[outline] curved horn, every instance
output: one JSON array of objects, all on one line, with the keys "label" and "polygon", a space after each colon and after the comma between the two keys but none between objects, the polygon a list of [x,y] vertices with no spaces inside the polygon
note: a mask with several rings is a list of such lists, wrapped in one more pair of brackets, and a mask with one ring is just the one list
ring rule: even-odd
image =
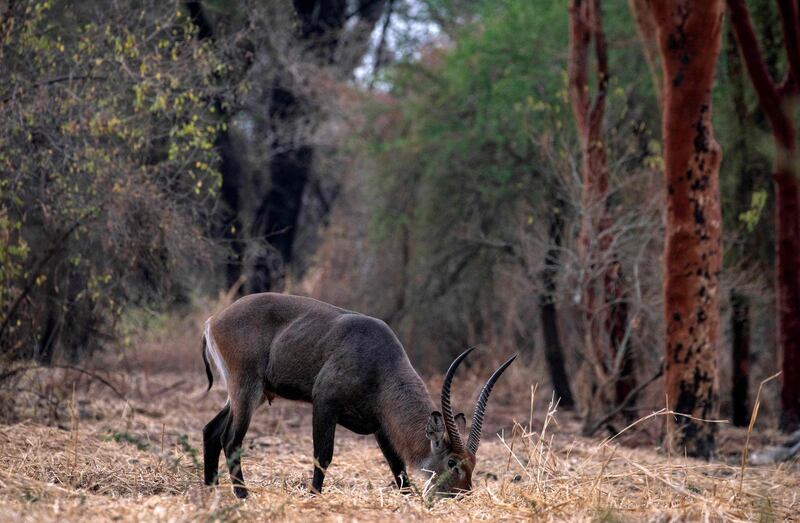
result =
[{"label": "curved horn", "polygon": [[473,346],[465,351],[452,362],[445,376],[441,393],[441,407],[447,433],[452,447],[454,451],[459,452],[463,451],[463,442],[457,428],[451,406],[450,399],[451,392],[450,389],[452,379],[458,366],[474,348]]},{"label": "curved horn", "polygon": [[480,443],[484,413],[493,387],[495,383],[502,373],[507,369],[517,356],[517,354],[515,354],[494,372],[484,386],[477,401],[474,413],[473,421],[471,426],[467,444],[468,451],[474,456],[477,452]]}]

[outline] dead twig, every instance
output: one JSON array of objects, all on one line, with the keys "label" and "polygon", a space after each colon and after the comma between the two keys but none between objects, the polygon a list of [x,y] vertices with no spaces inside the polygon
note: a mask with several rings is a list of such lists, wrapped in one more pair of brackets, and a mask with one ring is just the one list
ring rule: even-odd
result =
[{"label": "dead twig", "polygon": [[750,437],[756,421],[760,405],[760,399],[763,387],[768,382],[778,377],[781,373],[781,370],[773,375],[761,381],[759,386],[755,403],[751,415],[750,424],[749,422],[744,451],[742,454],[741,469],[739,487],[737,494],[737,497],[741,497],[743,486],[744,476],[747,460],[749,448]]}]

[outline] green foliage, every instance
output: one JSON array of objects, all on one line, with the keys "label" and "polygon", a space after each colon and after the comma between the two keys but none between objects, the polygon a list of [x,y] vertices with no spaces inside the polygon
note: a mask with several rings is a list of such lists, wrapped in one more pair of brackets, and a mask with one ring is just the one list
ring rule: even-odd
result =
[{"label": "green foliage", "polygon": [[46,363],[60,346],[69,358],[93,351],[103,339],[114,338],[118,318],[128,303],[141,303],[170,289],[179,279],[182,267],[208,257],[203,227],[221,185],[213,143],[221,128],[212,101],[222,93],[220,80],[229,70],[208,44],[196,41],[188,16],[167,2],[82,3],[75,6],[33,0],[15,3],[0,41],[0,100],[5,118],[0,124],[0,263],[0,340],[6,357],[37,357]]},{"label": "green foliage", "polygon": [[[402,64],[390,78],[396,95],[403,97],[401,133],[380,145],[379,152],[394,175],[383,178],[390,186],[387,193],[394,193],[391,183],[416,187],[414,218],[418,224],[439,229],[435,234],[467,222],[474,222],[515,200],[520,191],[531,187],[536,177],[534,163],[539,134],[564,127],[566,112],[563,68],[543,48],[556,48],[565,42],[565,23],[552,23],[561,10],[550,7],[546,11],[532,2],[503,2],[504,9],[496,9],[483,20],[480,32],[469,26],[451,52],[432,51],[418,63]],[[404,225],[403,213],[381,217],[384,225]],[[556,73],[542,76],[541,71]]]},{"label": "green foliage", "polygon": [[[487,311],[499,272],[519,263],[516,254],[524,238],[532,236],[553,210],[555,194],[564,192],[573,179],[578,149],[567,91],[568,13],[566,4],[541,0],[505,0],[472,3],[474,10],[461,30],[447,32],[454,39],[451,45],[425,50],[418,60],[399,64],[386,76],[397,104],[388,106],[392,132],[380,130],[371,147],[379,169],[373,180],[377,205],[372,232],[376,241],[392,240],[405,235],[411,245],[408,271],[411,284],[405,291],[406,317],[417,329],[433,333],[432,344],[453,343],[441,352],[456,352],[466,343],[469,329],[481,329],[487,319],[452,311]],[[643,108],[655,105],[649,77],[635,46],[613,53],[612,64],[627,64],[612,78],[608,95],[609,147],[612,158],[636,157],[638,163],[657,162],[659,154],[642,122]],[[630,38],[630,20],[626,6],[610,6],[609,39]],[[445,13],[461,3],[449,1],[428,3]],[[634,90],[641,84],[647,96],[637,97]],[[572,216],[576,209],[568,205],[564,211]],[[386,119],[375,116],[372,120],[385,123]]]},{"label": "green foliage", "polygon": [[763,210],[766,204],[767,198],[767,193],[763,190],[752,192],[752,196],[750,208],[746,211],[739,214],[739,218],[746,226],[748,231],[751,232],[755,229],[759,222]]},{"label": "green foliage", "polygon": [[426,325],[436,326],[438,340],[447,339],[453,346],[440,348],[445,356],[467,343],[466,317],[456,312],[442,315],[441,311],[481,310],[475,302],[485,298],[496,267],[504,254],[481,243],[486,239],[505,241],[524,207],[541,192],[542,173],[538,166],[540,141],[554,141],[568,125],[564,68],[547,49],[554,50],[566,43],[566,19],[557,20],[564,11],[547,2],[509,1],[481,9],[480,21],[462,28],[452,49],[431,49],[417,61],[399,64],[386,77],[401,105],[389,107],[392,121],[398,121],[389,137],[382,132],[371,145],[380,170],[372,180],[378,203],[371,232],[377,241],[408,235],[414,246],[408,270],[414,285],[406,290],[409,321],[426,332]]},{"label": "green foliage", "polygon": [[[759,266],[766,275],[773,265],[773,215],[762,211],[772,205],[773,194],[771,181],[773,146],[769,125],[760,110],[756,95],[741,59],[738,47],[729,25],[723,35],[723,48],[717,68],[717,79],[714,90],[713,110],[715,134],[723,149],[723,161],[720,172],[720,187],[723,215],[723,228],[726,234],[724,263],[728,266]],[[782,46],[773,33],[779,26],[770,25],[779,21],[777,7],[772,3],[758,0],[750,7],[768,67],[777,74],[784,68]]]}]

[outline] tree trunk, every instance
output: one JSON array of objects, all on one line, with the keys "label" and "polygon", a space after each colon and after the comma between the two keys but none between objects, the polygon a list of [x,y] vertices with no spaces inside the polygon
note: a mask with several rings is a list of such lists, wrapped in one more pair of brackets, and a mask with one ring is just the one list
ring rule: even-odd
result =
[{"label": "tree trunk", "polygon": [[778,3],[788,66],[787,74],[780,84],[776,84],[761,53],[745,0],[728,0],[731,20],[739,47],[760,104],[771,125],[775,147],[773,182],[775,190],[776,234],[776,290],[778,326],[778,343],[782,374],[780,427],[784,430],[792,431],[800,427],[800,197],[794,164],[796,155],[796,129],[789,110],[797,98],[800,80],[800,15],[796,2],[783,1]]},{"label": "tree trunk", "polygon": [[[606,410],[621,403],[635,386],[632,355],[626,334],[628,325],[627,310],[622,283],[621,265],[613,253],[609,252],[611,244],[608,204],[609,176],[603,124],[608,74],[606,45],[602,22],[601,0],[572,0],[570,7],[570,38],[569,93],[582,154],[582,204],[583,214],[579,236],[580,252],[585,273],[582,283],[582,304],[586,326],[585,346],[594,369],[593,397],[591,403],[599,403]],[[594,42],[597,84],[594,100],[590,99],[589,79],[590,45]],[[585,422],[592,424],[590,411]]]},{"label": "tree trunk", "polygon": [[541,282],[543,291],[539,300],[540,315],[543,337],[544,352],[555,394],[560,400],[559,406],[565,409],[573,409],[575,404],[566,370],[562,345],[560,339],[557,312],[555,302],[556,278],[564,224],[563,217],[563,202],[558,198],[556,204],[548,215],[549,219],[548,232],[549,246],[545,256],[545,266],[541,273]]},{"label": "tree trunk", "polygon": [[[242,168],[229,125],[232,119],[221,96],[216,96],[213,101],[215,111],[226,125],[217,135],[214,146],[219,153],[220,159],[219,171],[222,179],[221,198],[225,205],[221,213],[221,230],[218,234],[231,246],[225,268],[226,286],[231,287],[236,284],[243,272],[246,242],[243,238],[244,229],[242,219],[240,189],[244,183]],[[198,0],[186,0],[185,5],[191,21],[197,29],[197,39],[202,40],[215,40],[215,33],[211,21],[207,18],[202,3]],[[248,62],[248,68],[252,62]]]},{"label": "tree trunk", "polygon": [[778,167],[775,177],[777,236],[777,289],[778,311],[778,342],[782,373],[780,429],[791,433],[800,426],[800,229],[800,211],[797,180],[788,168]]},{"label": "tree trunk", "polygon": [[[732,211],[727,223],[735,230],[741,230],[739,216],[748,210],[754,185],[754,178],[749,167],[752,161],[749,151],[751,135],[748,131],[748,126],[752,125],[749,116],[745,93],[744,72],[732,27],[728,32],[726,40],[727,78],[730,87],[731,99],[736,117],[735,134],[728,160],[734,167],[737,180],[735,195],[735,207]],[[733,422],[735,426],[748,426],[750,414],[749,399],[749,382],[750,322],[749,315],[750,301],[748,296],[732,288],[730,294],[731,309],[732,381],[731,395]],[[753,240],[755,235],[745,233],[737,236],[737,242],[728,252],[737,260],[750,265],[749,261],[756,247]]]},{"label": "tree trunk", "polygon": [[666,418],[667,445],[694,457],[710,458],[715,448],[715,424],[699,421],[716,417],[716,358],[719,345],[719,282],[722,254],[719,184],[720,148],[714,138],[711,117],[711,95],[715,64],[719,53],[723,8],[722,0],[666,2],[651,0],[650,5],[657,26],[664,81],[662,127],[665,156],[665,178],[667,195],[665,262],[665,304],[666,328],[665,383],[669,408],[692,417],[670,416]]},{"label": "tree trunk", "polygon": [[732,356],[732,389],[733,425],[743,427],[748,425],[750,416],[749,401],[749,358],[750,336],[749,299],[746,295],[738,293],[734,288],[730,293],[731,308]]},{"label": "tree trunk", "polygon": [[[216,144],[221,156],[222,196],[228,208],[222,235],[231,245],[231,254],[226,272],[228,286],[233,285],[244,275],[245,283],[239,288],[243,294],[283,289],[286,264],[291,263],[300,212],[312,173],[314,150],[310,140],[296,137],[290,131],[288,139],[278,138],[273,146],[268,167],[269,184],[254,184],[242,165],[233,135],[227,129],[219,133]],[[314,65],[335,72],[340,80],[349,79],[368,47],[372,30],[384,11],[388,0],[359,0],[355,3],[344,0],[294,0],[292,4],[299,23],[290,29],[295,32],[293,44],[303,48],[303,59]],[[299,96],[285,80],[293,75],[289,72],[277,76],[267,93],[269,124],[275,128],[290,129],[296,125],[307,125],[313,101]],[[201,1],[185,0],[184,5],[198,30],[197,37],[202,40],[216,38],[212,20],[207,17]],[[234,119],[225,110],[220,100],[215,100],[215,106],[220,116],[228,121]],[[250,67],[256,49],[246,48]]]},{"label": "tree trunk", "polygon": [[[611,266],[606,272],[606,296],[610,305],[607,328],[615,357],[620,359],[620,368],[616,371],[618,376],[615,383],[615,406],[622,404],[631,392],[635,390],[637,385],[635,373],[635,360],[630,336],[628,330],[628,304],[623,295],[623,287],[621,279],[621,264],[615,259]],[[625,419],[630,420],[632,409],[622,411]]]}]

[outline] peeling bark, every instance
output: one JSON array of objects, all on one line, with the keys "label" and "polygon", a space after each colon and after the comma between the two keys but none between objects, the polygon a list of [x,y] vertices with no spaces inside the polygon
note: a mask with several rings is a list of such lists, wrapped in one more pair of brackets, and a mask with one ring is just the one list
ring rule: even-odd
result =
[{"label": "peeling bark", "polygon": [[[722,151],[714,138],[711,117],[711,94],[715,65],[720,49],[723,8],[722,0],[666,2],[651,0],[650,5],[657,26],[663,77],[663,115],[662,128],[665,156],[665,179],[667,196],[664,294],[666,322],[665,386],[670,409],[701,419],[715,418],[717,409],[716,358],[719,345],[719,280],[722,260],[721,217],[718,177]],[[715,424],[686,417],[671,417],[667,418],[667,445],[694,457],[710,458],[715,448]]]}]

